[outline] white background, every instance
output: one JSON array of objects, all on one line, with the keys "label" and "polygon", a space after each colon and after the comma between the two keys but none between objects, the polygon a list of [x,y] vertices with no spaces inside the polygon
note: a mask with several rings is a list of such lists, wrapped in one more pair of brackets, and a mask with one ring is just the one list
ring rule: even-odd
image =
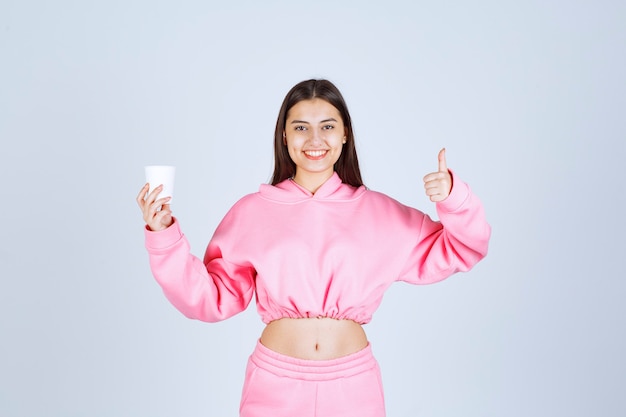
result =
[{"label": "white background", "polygon": [[253,307],[228,321],[213,325],[187,320],[166,301],[150,273],[143,243],[142,218],[134,200],[143,183],[144,164],[176,164],[176,213],[196,255],[200,255],[226,210],[238,199],[269,180],[272,169],[272,134],[280,103],[292,84],[313,77],[329,78],[342,90],[352,114],[365,184],[434,216],[434,207],[423,195],[421,177],[437,168],[437,151],[445,145],[449,164],[483,201],[493,230],[489,256],[473,270],[432,286],[393,285],[367,331],[382,368],[389,416],[626,416],[626,325],[624,161],[626,157],[626,3],[619,1],[330,2],[266,1],[5,1],[0,1],[0,193],[2,201],[0,240],[0,416],[236,416],[245,364],[263,327]]}]

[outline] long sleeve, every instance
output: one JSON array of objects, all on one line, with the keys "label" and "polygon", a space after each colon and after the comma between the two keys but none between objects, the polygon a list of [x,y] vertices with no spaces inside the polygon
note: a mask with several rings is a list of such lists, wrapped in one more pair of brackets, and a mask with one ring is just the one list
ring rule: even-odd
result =
[{"label": "long sleeve", "polygon": [[444,201],[437,203],[436,208],[440,221],[433,221],[427,214],[423,217],[420,232],[414,247],[399,278],[401,280],[416,284],[426,284],[439,281],[458,271],[468,271],[487,254],[491,229],[486,220],[483,206],[479,199],[471,192],[470,187],[451,172],[453,179],[453,187],[450,194]]},{"label": "long sleeve", "polygon": [[213,239],[209,244],[203,261],[190,253],[189,243],[182,233],[176,218],[174,224],[162,231],[155,232],[145,229],[145,240],[152,272],[168,300],[182,313],[187,317],[208,322],[216,322],[232,316],[246,309],[250,302],[254,293],[255,270],[250,266],[236,265],[223,258],[220,244]]}]

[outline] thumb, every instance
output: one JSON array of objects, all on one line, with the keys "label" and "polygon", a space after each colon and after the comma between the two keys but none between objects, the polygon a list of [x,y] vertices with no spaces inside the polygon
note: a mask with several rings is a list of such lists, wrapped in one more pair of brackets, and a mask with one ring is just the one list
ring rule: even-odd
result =
[{"label": "thumb", "polygon": [[444,148],[442,149],[441,149],[438,155],[438,171],[441,172],[448,172],[448,170],[445,155],[445,148]]}]

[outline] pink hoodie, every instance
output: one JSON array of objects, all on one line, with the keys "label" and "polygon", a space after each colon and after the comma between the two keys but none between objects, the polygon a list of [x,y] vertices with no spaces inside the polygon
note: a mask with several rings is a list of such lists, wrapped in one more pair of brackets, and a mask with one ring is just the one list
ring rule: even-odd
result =
[{"label": "pink hoodie", "polygon": [[336,173],[313,194],[288,179],[275,186],[263,184],[258,192],[244,197],[235,204],[222,220],[209,244],[203,261],[191,254],[189,245],[176,220],[172,226],[160,232],[144,231],[153,274],[171,303],[188,317],[210,322],[223,320],[245,310],[256,291],[257,309],[265,324],[280,318],[328,317],[353,320],[362,324],[370,321],[388,287],[397,280],[418,284],[428,284],[442,280],[458,271],[467,271],[487,254],[490,231],[481,203],[471,192],[469,187],[452,173],[454,186],[448,198],[436,205],[440,222],[436,222],[422,212],[404,205],[383,194],[361,187],[357,188],[343,184]]}]

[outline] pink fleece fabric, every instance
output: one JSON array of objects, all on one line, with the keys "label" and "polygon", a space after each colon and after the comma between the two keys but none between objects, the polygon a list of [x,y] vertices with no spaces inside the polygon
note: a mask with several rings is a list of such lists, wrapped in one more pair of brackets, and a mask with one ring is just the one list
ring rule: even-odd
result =
[{"label": "pink fleece fabric", "polygon": [[384,417],[386,413],[380,368],[369,345],[362,350],[353,354],[332,360],[304,360],[285,356],[267,349],[259,342],[248,362],[240,407],[240,417],[340,417]]},{"label": "pink fleece fabric", "polygon": [[344,184],[336,173],[313,194],[288,179],[275,186],[262,184],[258,192],[245,196],[232,207],[217,228],[202,259],[194,256],[177,220],[166,230],[155,232],[146,229],[145,236],[152,272],[170,302],[187,317],[212,322],[226,319],[244,310],[255,295],[258,312],[265,323],[281,318],[329,317],[339,319],[350,319],[362,324],[370,321],[387,288],[397,280],[417,284],[428,284],[440,281],[458,271],[467,271],[486,255],[491,231],[481,203],[468,186],[451,171],[454,185],[447,199],[435,205],[440,221],[435,221],[421,211],[408,207],[381,193]]}]

